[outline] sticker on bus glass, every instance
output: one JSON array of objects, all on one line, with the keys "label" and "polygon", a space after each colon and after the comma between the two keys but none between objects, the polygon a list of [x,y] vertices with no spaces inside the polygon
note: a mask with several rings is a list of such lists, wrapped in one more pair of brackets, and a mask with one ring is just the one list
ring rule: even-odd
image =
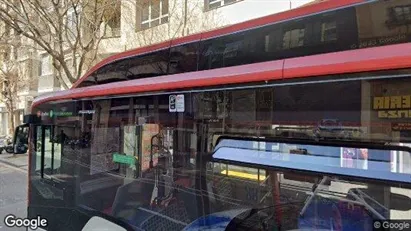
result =
[{"label": "sticker on bus glass", "polygon": [[176,97],[175,103],[175,107],[177,112],[184,112],[185,110],[185,106],[184,95],[182,94],[178,95]]},{"label": "sticker on bus glass", "polygon": [[176,112],[176,95],[170,95],[169,98],[169,112]]}]

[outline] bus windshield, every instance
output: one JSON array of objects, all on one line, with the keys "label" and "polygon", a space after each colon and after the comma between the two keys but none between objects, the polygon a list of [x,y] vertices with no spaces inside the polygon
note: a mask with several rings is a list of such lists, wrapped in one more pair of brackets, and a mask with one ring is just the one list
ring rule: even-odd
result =
[{"label": "bus windshield", "polygon": [[[261,89],[220,89],[215,91],[99,99],[89,99],[41,104],[37,108],[42,123],[30,124],[31,150],[29,215],[40,214],[52,221],[49,230],[80,230],[92,215],[113,219],[131,230],[272,230],[314,229],[339,230],[370,230],[374,219],[405,219],[410,217],[411,208],[410,153],[409,137],[406,132],[398,133],[393,130],[390,136],[373,136],[382,131],[372,120],[381,121],[374,112],[370,115],[368,110],[355,110],[362,105],[372,107],[374,102],[369,102],[357,95],[363,82],[317,83],[303,86],[297,85],[265,87]],[[322,93],[335,94],[352,90],[352,99],[322,98]],[[322,114],[339,115],[339,119],[320,119],[315,122],[303,121],[322,117]],[[82,220],[67,226],[64,217],[76,215]],[[184,112],[172,112],[177,102],[186,106]],[[312,89],[313,94],[304,94],[306,88]],[[349,119],[361,121],[353,123]],[[387,125],[383,120],[379,125]],[[309,106],[316,108],[310,111]]]}]

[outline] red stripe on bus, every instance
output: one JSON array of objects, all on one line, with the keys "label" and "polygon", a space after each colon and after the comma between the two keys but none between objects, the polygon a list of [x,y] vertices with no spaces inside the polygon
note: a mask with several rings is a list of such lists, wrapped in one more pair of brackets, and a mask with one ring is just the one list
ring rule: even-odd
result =
[{"label": "red stripe on bus", "polygon": [[363,49],[359,50],[338,52],[331,54],[310,56],[306,57],[281,60],[215,69],[204,71],[193,72],[150,78],[132,80],[125,82],[118,82],[83,88],[73,89],[53,93],[47,96],[39,96],[32,105],[36,106],[47,101],[101,96],[118,95],[122,95],[145,92],[174,90],[188,88],[194,88],[214,86],[228,84],[250,83],[253,82],[279,80],[286,78],[292,78],[314,76],[321,74],[352,73],[360,71],[370,71],[384,69],[395,69],[411,67],[411,43],[403,44]]},{"label": "red stripe on bus", "polygon": [[284,65],[284,78],[292,78],[322,75],[337,74],[346,73],[348,69],[351,72],[358,72],[397,69],[410,67],[411,63],[411,43],[404,44],[400,44],[369,48],[358,50],[352,50],[341,52],[336,52],[318,55],[286,59]]},{"label": "red stripe on bus", "polygon": [[200,33],[196,34],[194,34],[178,38],[175,39],[171,41],[171,46],[175,46],[184,44],[193,42],[200,41],[201,39],[202,34]]},{"label": "red stripe on bus", "polygon": [[72,88],[76,88],[81,83],[96,70],[101,67],[114,61],[128,57],[150,52],[161,49],[165,49],[171,46],[202,40],[224,35],[243,30],[252,29],[252,28],[274,23],[276,22],[303,16],[319,12],[341,7],[347,6],[358,3],[365,2],[364,0],[333,0],[331,1],[326,1],[290,10],[267,16],[228,26],[206,32],[194,34],[180,38],[166,41],[149,46],[134,49],[111,56],[103,60],[94,66],[83,76],[73,84]]}]

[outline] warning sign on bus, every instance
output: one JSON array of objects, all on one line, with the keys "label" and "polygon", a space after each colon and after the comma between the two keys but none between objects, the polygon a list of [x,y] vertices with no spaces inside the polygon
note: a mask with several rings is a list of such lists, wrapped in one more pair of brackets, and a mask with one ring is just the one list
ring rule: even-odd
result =
[{"label": "warning sign on bus", "polygon": [[169,112],[184,112],[185,110],[185,104],[184,95],[182,94],[178,95],[170,95],[169,98]]},{"label": "warning sign on bus", "polygon": [[169,112],[176,112],[176,95],[170,95],[169,98]]},{"label": "warning sign on bus", "polygon": [[176,108],[177,112],[184,112],[185,110],[185,103],[184,96],[182,93],[181,95],[177,95],[176,98]]}]

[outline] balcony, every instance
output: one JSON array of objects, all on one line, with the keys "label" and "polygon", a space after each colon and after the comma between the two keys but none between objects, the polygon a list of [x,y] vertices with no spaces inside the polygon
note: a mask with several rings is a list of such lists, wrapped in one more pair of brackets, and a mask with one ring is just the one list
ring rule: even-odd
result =
[{"label": "balcony", "polygon": [[38,80],[38,93],[44,93],[49,92],[56,91],[60,90],[60,85],[59,81],[54,74],[47,74],[49,75],[44,75],[39,77]]}]

